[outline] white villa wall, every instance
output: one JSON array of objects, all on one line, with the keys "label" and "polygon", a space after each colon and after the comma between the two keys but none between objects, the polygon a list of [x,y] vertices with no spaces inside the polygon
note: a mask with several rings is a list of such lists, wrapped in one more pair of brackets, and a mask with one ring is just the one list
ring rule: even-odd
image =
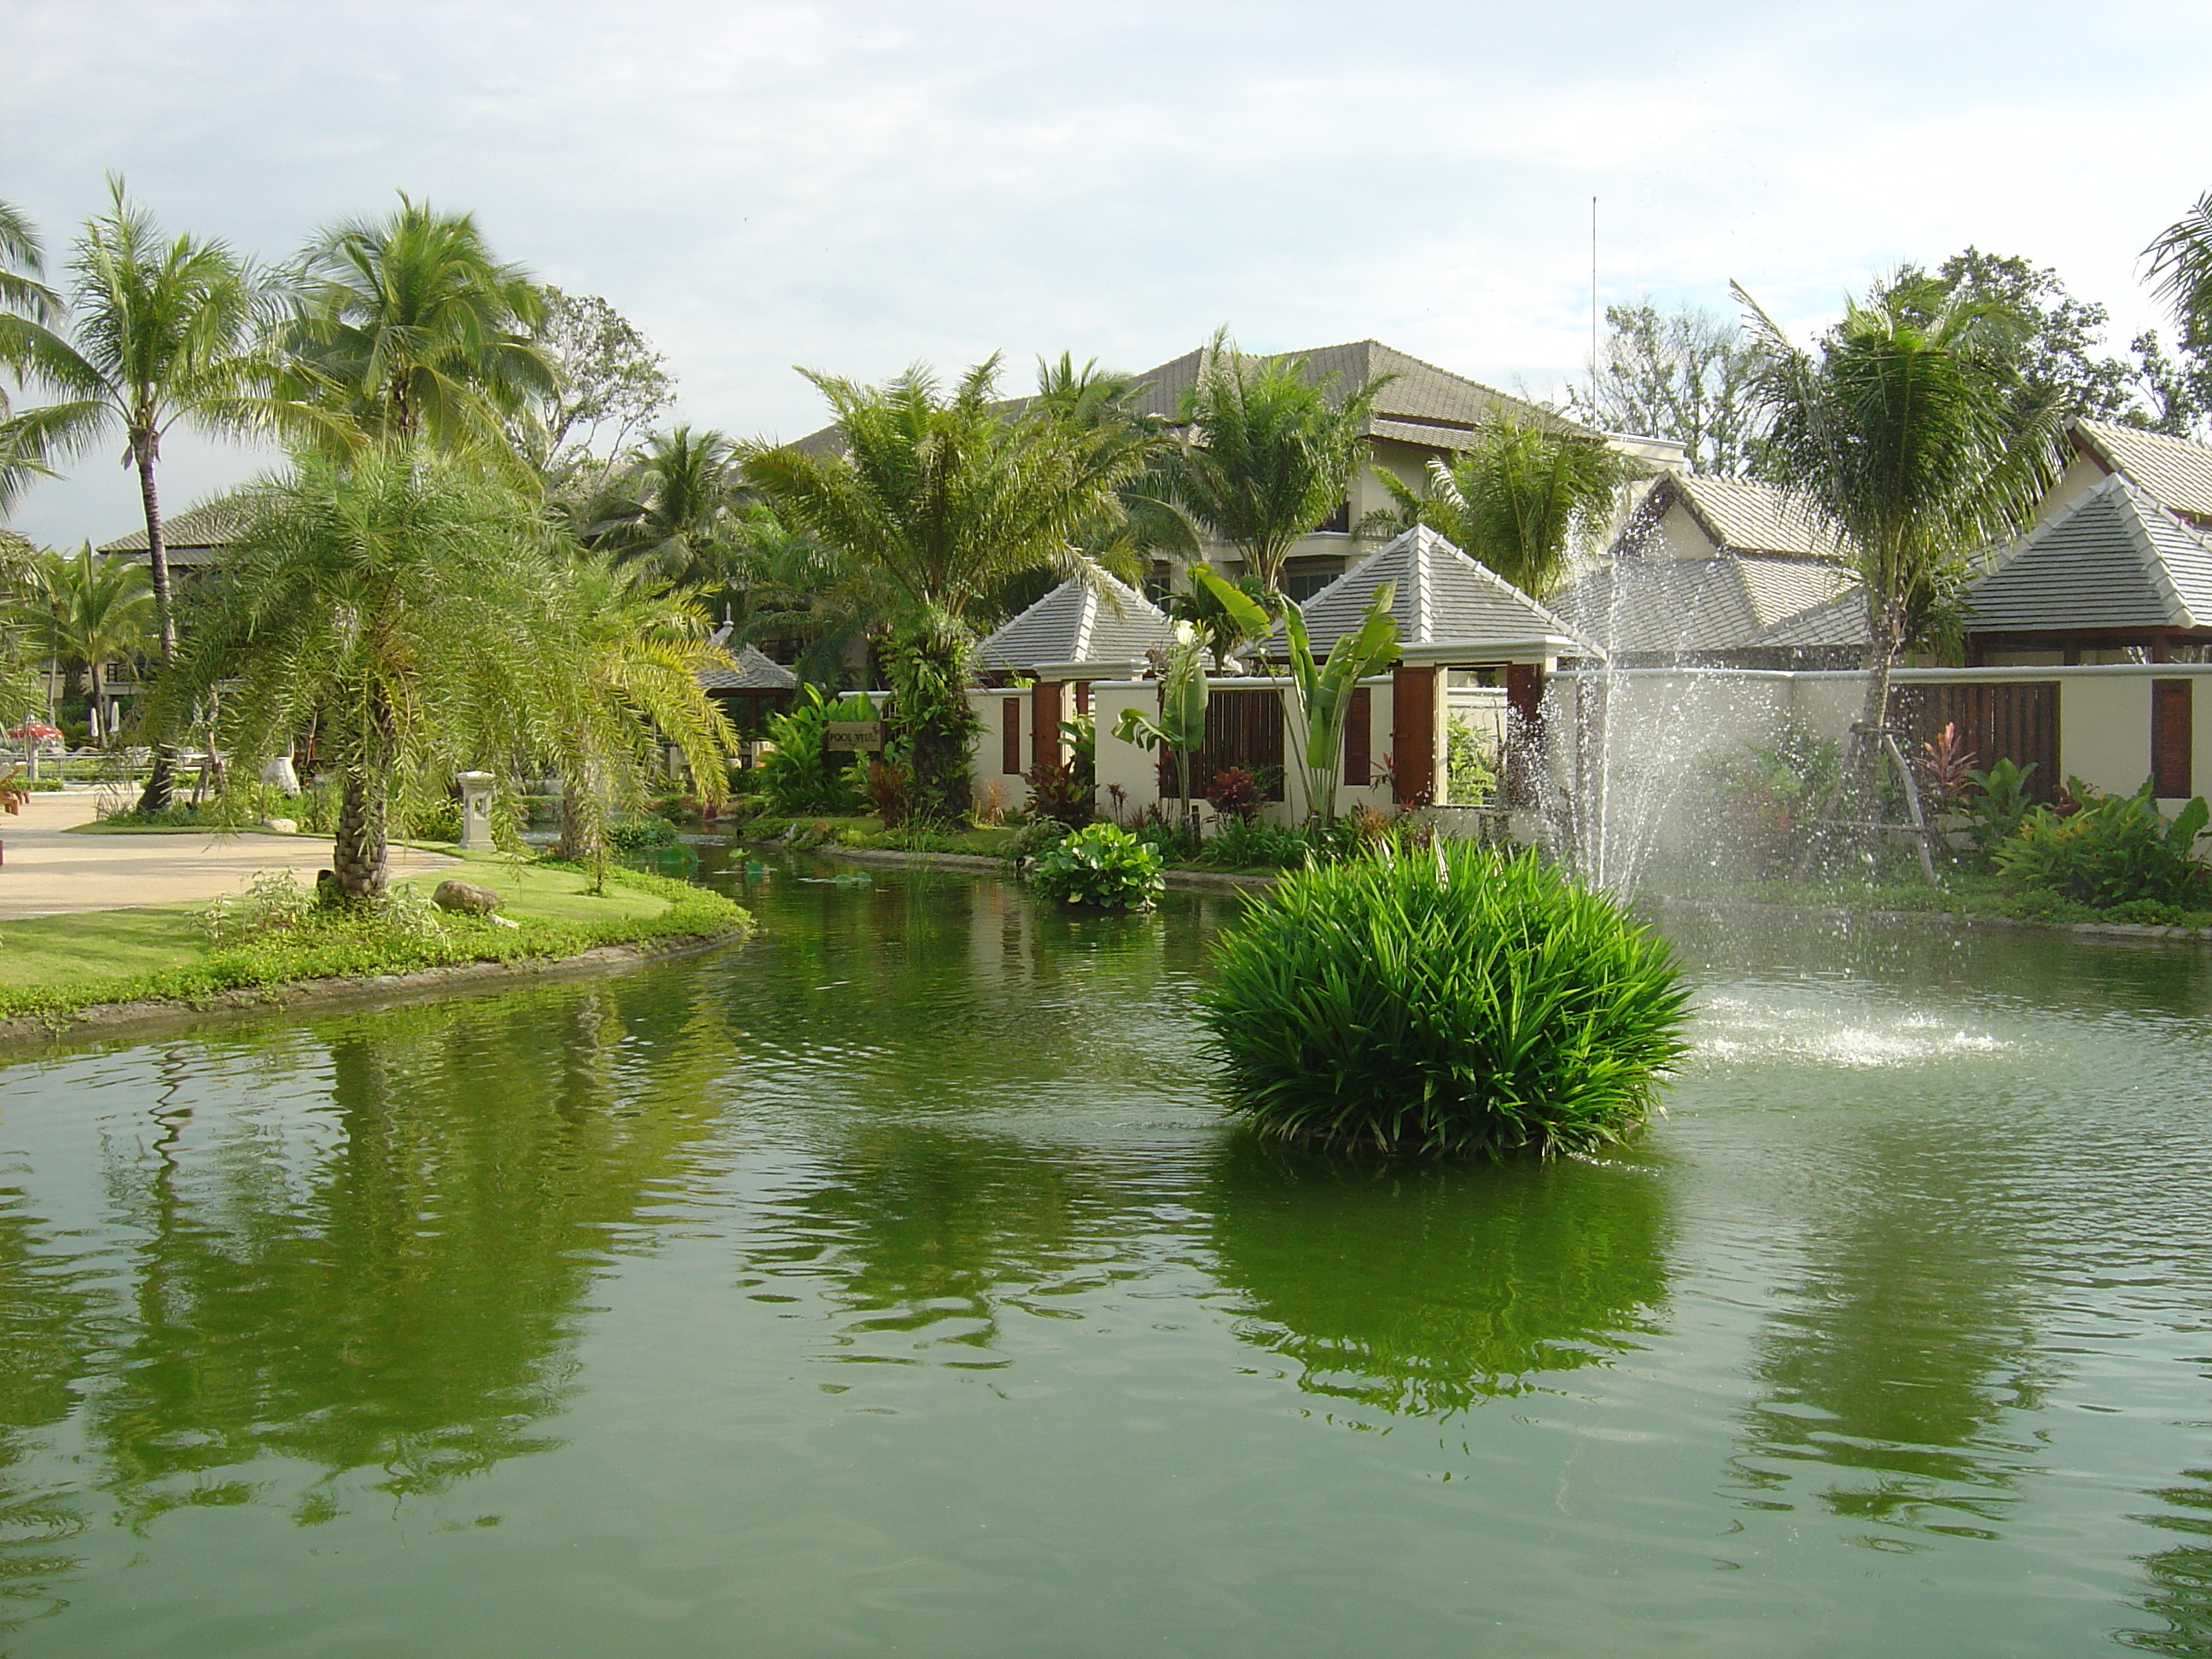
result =
[{"label": "white villa wall", "polygon": [[1026,807],[1030,793],[1021,775],[1005,772],[1003,741],[1011,702],[1018,738],[1018,752],[1024,772],[1030,766],[1034,703],[1030,691],[975,688],[967,694],[981,728],[971,745],[969,759],[971,799],[979,804],[994,797],[1008,811]]}]

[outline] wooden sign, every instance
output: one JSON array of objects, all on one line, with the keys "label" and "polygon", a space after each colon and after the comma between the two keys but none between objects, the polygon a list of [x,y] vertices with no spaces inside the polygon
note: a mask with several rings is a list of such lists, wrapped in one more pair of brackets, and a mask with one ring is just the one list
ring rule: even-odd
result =
[{"label": "wooden sign", "polygon": [[884,722],[880,720],[862,721],[830,721],[824,724],[823,748],[831,751],[880,752],[884,747]]}]

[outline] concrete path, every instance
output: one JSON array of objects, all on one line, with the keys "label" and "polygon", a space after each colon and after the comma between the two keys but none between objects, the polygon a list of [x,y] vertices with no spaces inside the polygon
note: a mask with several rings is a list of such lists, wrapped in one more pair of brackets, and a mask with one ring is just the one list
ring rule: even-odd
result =
[{"label": "concrete path", "polygon": [[[211,832],[125,835],[65,834],[67,827],[93,821],[97,798],[91,793],[33,793],[18,815],[0,814],[0,919],[218,898],[241,891],[258,871],[291,869],[304,884],[331,862],[332,844],[328,838]],[[452,865],[454,860],[395,845],[390,857],[394,874]]]}]

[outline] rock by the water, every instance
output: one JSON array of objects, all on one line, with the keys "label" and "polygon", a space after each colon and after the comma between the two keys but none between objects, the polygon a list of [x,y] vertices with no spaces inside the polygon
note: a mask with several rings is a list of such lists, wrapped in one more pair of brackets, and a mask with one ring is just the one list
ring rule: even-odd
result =
[{"label": "rock by the water", "polygon": [[288,817],[270,817],[261,821],[263,827],[275,833],[289,835],[296,834],[298,827],[295,820]]},{"label": "rock by the water", "polygon": [[495,891],[480,885],[456,879],[447,879],[440,883],[433,895],[433,902],[447,911],[489,916],[503,906],[504,899]]}]

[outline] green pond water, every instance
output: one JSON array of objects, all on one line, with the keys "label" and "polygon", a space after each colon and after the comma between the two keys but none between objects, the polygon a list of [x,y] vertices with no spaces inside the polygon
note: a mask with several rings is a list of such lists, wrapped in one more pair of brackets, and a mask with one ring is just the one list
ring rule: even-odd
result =
[{"label": "green pond water", "polygon": [[1268,1152],[1222,1122],[1187,1008],[1232,901],[1174,896],[1156,918],[1067,921],[997,883],[911,875],[830,885],[795,866],[742,887],[764,923],[749,948],[591,982],[53,1053],[0,1071],[0,1650],[27,1656],[1303,1656],[2212,1655],[2212,957],[2053,937],[1700,928],[1680,935],[1701,987],[1695,1061],[1644,1141],[1603,1161],[1443,1170],[1336,1165]]}]

